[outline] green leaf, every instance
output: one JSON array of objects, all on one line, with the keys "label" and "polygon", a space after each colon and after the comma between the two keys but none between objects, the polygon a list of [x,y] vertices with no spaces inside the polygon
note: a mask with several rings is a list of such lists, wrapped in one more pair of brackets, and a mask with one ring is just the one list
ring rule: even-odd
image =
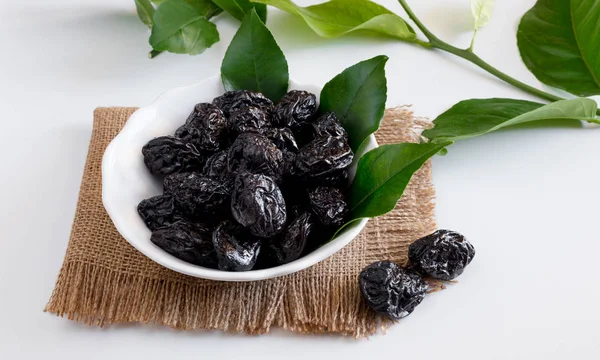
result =
[{"label": "green leaf", "polygon": [[[196,7],[205,8],[218,8],[214,3],[213,1],[209,0],[184,0],[187,2],[191,5]],[[170,0],[151,0],[151,2],[158,6],[163,3]]]},{"label": "green leaf", "polygon": [[320,98],[320,106],[319,110],[323,113],[332,110],[337,116],[348,133],[351,147],[355,152],[366,138],[378,129],[384,114],[387,95],[387,85],[384,67],[389,57],[381,55],[356,64],[348,68],[328,82],[323,88]]},{"label": "green leaf", "polygon": [[237,19],[241,21],[243,20],[247,12],[253,8],[255,8],[260,19],[266,24],[266,15],[267,17],[266,5],[262,4],[253,4],[248,0],[214,0],[212,1],[222,9]]},{"label": "green leaf", "polygon": [[476,31],[480,28],[485,26],[488,22],[491,16],[494,6],[495,0],[471,0],[471,10],[475,21],[474,24],[474,30]]},{"label": "green leaf", "polygon": [[154,16],[154,20],[155,24],[152,30],[149,42],[155,50],[177,53],[200,54],[215,43],[219,41],[219,36],[216,26],[206,19],[207,14],[214,10],[210,5],[202,6],[194,6],[183,0],[168,0],[159,5]]},{"label": "green leaf", "polygon": [[434,142],[456,141],[486,134],[502,128],[527,122],[562,119],[573,120],[582,120],[600,124],[600,120],[596,119],[595,115],[597,108],[596,102],[590,99],[580,98],[558,101],[547,105],[521,100],[493,98],[495,99],[473,99],[460,102],[434,120],[434,127],[423,132],[423,136]]},{"label": "green leaf", "polygon": [[[222,11],[213,1],[209,0],[184,0],[189,4],[197,9],[208,19],[213,16],[221,12]],[[171,0],[151,0],[151,2],[158,6],[165,2]]]},{"label": "green leaf", "polygon": [[351,211],[351,220],[365,217],[369,218],[381,215],[393,210],[396,204],[401,197],[412,176],[427,160],[453,142],[443,142],[441,143],[403,143],[380,146],[363,155],[359,161],[355,178],[350,188],[349,204]]},{"label": "green leaf", "polygon": [[[209,0],[184,0],[202,14],[207,20],[223,11],[217,5],[213,1]],[[170,0],[161,0],[164,1],[172,1]]]},{"label": "green leaf", "polygon": [[136,9],[138,16],[143,23],[147,25],[151,30],[154,24],[153,17],[155,12],[155,8],[149,0],[135,0]]},{"label": "green leaf", "polygon": [[234,36],[226,52],[221,68],[221,75],[223,84],[226,90],[249,90],[261,92],[277,103],[287,91],[289,82],[288,66],[284,54],[269,31],[253,9],[247,14],[238,30]]},{"label": "green leaf", "polygon": [[538,0],[534,7],[522,17],[517,34],[518,45],[522,59],[531,72],[543,83],[559,88],[580,96],[587,96],[600,94],[600,3],[596,0]]},{"label": "green leaf", "polygon": [[495,0],[471,0],[471,8],[472,14],[474,18],[474,30],[473,34],[469,48],[469,51],[472,51],[477,33],[479,29],[487,24],[492,13],[494,5]]},{"label": "green leaf", "polygon": [[252,0],[252,1],[276,7],[286,12],[300,16],[315,33],[322,37],[338,37],[354,31],[360,30],[408,41],[416,41],[415,31],[402,19],[384,7],[368,0],[335,0],[307,7],[301,7],[288,0]]}]

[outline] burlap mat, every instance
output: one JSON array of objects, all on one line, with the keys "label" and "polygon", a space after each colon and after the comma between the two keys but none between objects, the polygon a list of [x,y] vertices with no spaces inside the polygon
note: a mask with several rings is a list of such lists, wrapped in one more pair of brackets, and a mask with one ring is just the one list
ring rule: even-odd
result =
[{"label": "burlap mat", "polygon": [[[302,333],[337,333],[361,338],[389,325],[389,321],[378,317],[362,303],[357,277],[362,268],[373,261],[387,259],[405,263],[408,244],[435,229],[434,210],[434,190],[431,180],[431,166],[429,162],[415,175],[395,210],[390,214],[371,220],[366,228],[352,243],[329,259],[299,273],[264,281],[240,283],[215,282],[191,277],[174,272],[155,263],[137,251],[119,235],[104,209],[101,198],[101,161],[105,148],[121,129],[135,108],[99,108],[95,111],[93,130],[73,226],[63,265],[58,276],[55,288],[45,310],[70,319],[101,326],[108,324],[130,322],[162,324],[181,329],[213,329],[254,334],[266,333],[274,326]],[[414,119],[407,106],[387,110],[381,129],[376,133],[379,144],[416,140],[415,129],[425,126],[426,122]]]}]

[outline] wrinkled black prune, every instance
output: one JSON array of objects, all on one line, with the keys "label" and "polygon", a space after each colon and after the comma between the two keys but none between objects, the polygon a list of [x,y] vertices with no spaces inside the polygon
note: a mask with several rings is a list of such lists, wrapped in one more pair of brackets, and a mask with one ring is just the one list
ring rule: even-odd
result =
[{"label": "wrinkled black prune", "polygon": [[144,161],[151,173],[161,175],[166,175],[182,171],[186,171],[201,168],[203,164],[203,160],[202,156],[199,152],[193,145],[185,143],[179,139],[172,136],[162,136],[149,141],[142,149],[142,153],[144,157]]},{"label": "wrinkled black prune", "polygon": [[414,270],[424,275],[443,280],[451,280],[462,274],[465,268],[472,260],[475,254],[475,250],[471,243],[462,235],[456,232],[448,230],[439,230],[429,235],[419,239],[409,246],[408,256]]},{"label": "wrinkled black prune", "polygon": [[227,220],[218,225],[213,233],[212,240],[218,259],[218,269],[226,271],[244,271],[251,270],[255,264],[261,248],[260,240],[253,237],[249,234],[239,225]]},{"label": "wrinkled black prune", "polygon": [[283,176],[291,177],[294,174],[296,153],[300,150],[299,149],[292,132],[289,128],[271,128],[264,134],[282,151],[283,161]]},{"label": "wrinkled black prune", "polygon": [[138,205],[137,209],[139,214],[149,229],[154,230],[170,225],[178,219],[178,215],[176,213],[172,197],[168,195],[159,195],[141,201]]},{"label": "wrinkled black prune", "polygon": [[188,117],[185,124],[176,131],[175,136],[193,144],[197,149],[212,152],[219,150],[226,141],[228,133],[228,123],[226,118],[222,111],[215,105],[208,103],[198,103]]},{"label": "wrinkled black prune", "polygon": [[271,126],[270,118],[267,112],[260,108],[252,106],[248,106],[232,110],[229,119],[229,125],[234,135],[235,134],[239,134],[247,132],[265,133]]},{"label": "wrinkled black prune", "polygon": [[298,152],[299,148],[296,142],[293,132],[288,128],[272,128],[267,130],[264,134],[268,138],[282,151],[287,150],[293,152]]},{"label": "wrinkled black prune", "polygon": [[296,153],[286,149],[282,151],[283,159],[283,175],[289,177],[293,176],[295,173],[295,165]]},{"label": "wrinkled black prune", "polygon": [[224,93],[224,94],[213,99],[212,104],[220,108],[220,109],[225,115],[227,117],[229,116],[229,112],[234,101],[234,98],[242,91],[228,91]]},{"label": "wrinkled black prune", "polygon": [[211,268],[215,268],[217,264],[217,257],[214,248],[210,231],[198,225],[189,223],[184,221],[178,221],[167,227],[156,230],[151,234],[151,241],[156,245],[173,256],[190,263]]},{"label": "wrinkled black prune", "polygon": [[351,164],[354,155],[348,143],[344,138],[338,137],[326,137],[313,140],[311,143],[301,148],[295,159],[295,170],[300,178],[314,185],[342,185],[347,181],[348,175],[348,169]]},{"label": "wrinkled black prune", "polygon": [[309,121],[315,114],[317,110],[317,101],[315,95],[304,91],[296,90],[292,90],[282,97],[279,103],[275,106],[274,113],[274,123],[280,127],[289,127],[293,129],[297,129],[301,123]]},{"label": "wrinkled black prune", "polygon": [[226,179],[228,175],[227,162],[227,158],[228,150],[223,150],[216,153],[209,157],[205,164],[202,172],[205,175],[215,179]]},{"label": "wrinkled black prune", "polygon": [[248,229],[253,235],[263,238],[269,238],[279,233],[285,225],[286,221],[286,205],[284,199],[280,190],[274,181],[270,177],[258,174],[245,173],[240,175],[236,178],[231,197],[231,211],[234,218],[237,222]]},{"label": "wrinkled black prune", "polygon": [[341,124],[333,112],[328,112],[320,117],[312,123],[313,131],[315,138],[327,137],[331,136],[334,137],[341,137],[347,140],[348,136],[346,131]]},{"label": "wrinkled black prune", "polygon": [[339,189],[330,187],[319,187],[308,192],[308,194],[310,203],[312,210],[317,216],[321,223],[327,226],[339,226],[343,225],[349,212],[349,208],[344,196]]},{"label": "wrinkled black prune", "polygon": [[165,193],[171,195],[174,200],[175,207],[185,215],[191,217],[197,217],[201,215],[222,213],[226,211],[230,200],[230,186],[225,182],[195,173],[178,173],[167,176],[164,180],[164,189]]},{"label": "wrinkled black prune", "polygon": [[412,313],[415,307],[420,304],[423,299],[428,288],[427,283],[418,275],[407,271],[394,263],[389,261],[380,261],[372,264],[363,269],[359,276],[359,285],[364,298],[369,306],[376,312],[387,316],[392,319],[397,320],[405,317]]},{"label": "wrinkled black prune", "polygon": [[244,133],[239,135],[229,149],[228,156],[228,169],[230,173],[239,173],[248,172],[270,176],[278,181],[281,177],[284,169],[283,157],[282,153],[269,139],[262,135],[255,133]]},{"label": "wrinkled black prune", "polygon": [[240,90],[236,91],[229,91],[213,100],[213,104],[219,107],[228,118],[232,111],[236,109],[248,106],[253,106],[264,109],[267,113],[271,113],[273,108],[273,104],[271,100],[266,97],[261,93],[244,90]]},{"label": "wrinkled black prune", "polygon": [[269,253],[272,254],[273,260],[278,264],[286,264],[299,258],[302,254],[305,248],[313,227],[312,215],[308,212],[304,212],[297,217],[291,222],[288,225],[280,238],[274,238],[269,240]]}]

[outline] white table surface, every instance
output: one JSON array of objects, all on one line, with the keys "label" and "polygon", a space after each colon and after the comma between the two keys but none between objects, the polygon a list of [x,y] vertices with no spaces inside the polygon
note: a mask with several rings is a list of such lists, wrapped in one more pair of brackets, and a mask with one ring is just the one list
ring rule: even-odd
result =
[{"label": "white table surface", "polygon": [[[135,17],[133,1],[103,0],[1,1],[0,114],[0,358],[89,359],[168,359],[172,358],[225,359],[237,354],[240,359],[298,359],[302,358],[379,359],[521,359],[600,359],[600,287],[596,285],[600,251],[598,210],[600,202],[600,129],[583,129],[579,127],[541,128],[502,132],[455,144],[447,156],[434,158],[434,179],[437,190],[437,216],[440,227],[455,229],[469,236],[478,254],[457,285],[428,297],[407,319],[383,334],[361,341],[332,336],[299,336],[278,330],[269,335],[256,337],[208,332],[182,332],[160,327],[129,325],[101,329],[79,324],[41,312],[52,290],[67,244],[92,127],[92,110],[97,106],[141,106],[169,88],[198,81],[218,73],[222,57],[238,23],[223,16],[216,21],[223,40],[201,56],[163,54],[153,60],[146,59],[148,31]],[[394,41],[361,37],[325,40],[313,34],[296,19],[272,10],[268,24],[288,58],[291,76],[305,82],[322,84],[347,66],[379,54],[388,54],[388,105],[412,104],[417,115],[434,117],[459,100],[477,97],[511,97],[535,100],[459,59]],[[518,20],[535,0],[499,0],[489,26],[480,32],[475,50],[485,59],[523,81],[542,87],[526,69],[518,56],[515,37]],[[468,46],[470,19],[468,0],[410,0],[415,12],[440,36],[458,46]],[[402,10],[394,0],[378,1],[397,13]]]}]

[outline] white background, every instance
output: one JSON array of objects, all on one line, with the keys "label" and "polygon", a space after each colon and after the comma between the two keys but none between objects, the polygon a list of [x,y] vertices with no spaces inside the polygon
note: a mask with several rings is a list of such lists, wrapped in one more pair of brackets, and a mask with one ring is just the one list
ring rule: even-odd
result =
[{"label": "white background", "polygon": [[[182,332],[160,327],[129,325],[100,329],[79,324],[41,312],[52,289],[65,252],[92,127],[92,110],[97,106],[141,106],[171,87],[193,83],[218,73],[221,59],[238,23],[223,15],[217,21],[222,40],[201,56],[163,54],[153,60],[146,59],[148,31],[135,17],[133,0],[3,1],[0,6],[0,257],[0,358],[90,359],[103,358],[152,359],[188,358],[201,359],[294,359],[298,358],[383,359],[600,359],[600,288],[597,284],[600,244],[598,235],[600,130],[577,127],[549,127],[504,131],[454,145],[447,156],[434,159],[434,179],[437,190],[437,214],[440,227],[455,229],[469,236],[478,254],[457,285],[427,298],[410,317],[390,329],[387,334],[360,341],[333,336],[300,336],[277,330],[269,335],[256,337],[208,332]],[[388,105],[412,104],[417,115],[434,117],[460,100],[478,97],[509,97],[535,100],[457,58],[390,40],[351,36],[335,40],[320,39],[293,17],[271,10],[268,24],[286,54],[291,76],[303,82],[322,84],[349,65],[379,54],[388,54]],[[475,50],[495,66],[533,85],[542,86],[524,67],[517,52],[515,33],[520,16],[533,5],[534,0],[499,0],[489,26],[480,32]],[[439,37],[463,48],[469,44],[471,23],[468,0],[410,0],[414,10]],[[397,13],[403,12],[393,0],[378,1]]]}]

